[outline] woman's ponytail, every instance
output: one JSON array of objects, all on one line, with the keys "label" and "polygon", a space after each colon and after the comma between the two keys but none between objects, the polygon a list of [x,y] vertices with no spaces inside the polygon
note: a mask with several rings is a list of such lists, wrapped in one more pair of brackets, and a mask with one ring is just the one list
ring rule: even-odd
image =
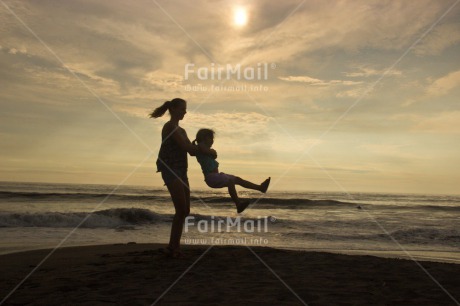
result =
[{"label": "woman's ponytail", "polygon": [[149,117],[152,118],[157,118],[163,116],[168,109],[169,109],[171,105],[171,101],[166,101],[161,106],[157,108],[149,114]]},{"label": "woman's ponytail", "polygon": [[186,101],[180,98],[174,98],[173,100],[164,102],[161,106],[157,108],[152,112],[149,115],[150,118],[157,118],[163,116],[166,111],[176,107],[182,103],[186,103]]}]

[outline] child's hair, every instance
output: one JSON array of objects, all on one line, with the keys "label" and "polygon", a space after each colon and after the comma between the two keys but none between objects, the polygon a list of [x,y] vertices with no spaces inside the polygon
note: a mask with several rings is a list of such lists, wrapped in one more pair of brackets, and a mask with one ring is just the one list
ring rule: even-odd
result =
[{"label": "child's hair", "polygon": [[180,98],[174,98],[173,100],[164,102],[161,106],[157,108],[149,114],[149,117],[152,118],[157,118],[163,116],[166,111],[171,109],[171,107],[176,107],[180,104],[182,103],[186,103],[186,101]]},{"label": "child's hair", "polygon": [[194,144],[199,143],[203,141],[207,138],[209,137],[213,139],[214,139],[215,132],[211,129],[207,129],[203,128],[198,131],[196,135],[196,139],[193,142]]}]

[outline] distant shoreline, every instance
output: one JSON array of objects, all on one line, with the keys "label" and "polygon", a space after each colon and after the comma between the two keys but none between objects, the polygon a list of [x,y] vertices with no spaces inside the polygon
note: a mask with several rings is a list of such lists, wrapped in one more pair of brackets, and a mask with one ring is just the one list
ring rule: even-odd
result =
[{"label": "distant shoreline", "polygon": [[[271,189],[270,193],[303,193],[307,194],[309,193],[342,194],[346,196],[349,194],[359,194],[392,195],[403,195],[426,196],[446,196],[459,197],[460,193],[435,193],[413,192],[384,191],[367,191],[347,190],[347,192],[340,190],[317,190],[291,189],[287,190],[286,188],[279,189]],[[119,186],[114,183],[111,184],[107,183],[74,183],[58,182],[36,181],[8,181],[0,180],[0,184],[6,183],[7,184],[44,184],[59,185],[63,186],[66,185],[97,186]],[[166,187],[161,185],[150,185],[128,184],[124,184],[119,187],[146,188],[155,191],[161,190],[162,191],[167,191]],[[208,188],[204,187],[202,188],[194,188],[192,192],[211,192]],[[212,192],[226,194],[226,189],[220,190],[212,190]]]},{"label": "distant shoreline", "polygon": [[[457,253],[453,251],[444,251],[432,250],[428,251],[424,250],[411,250],[407,251],[407,255],[404,251],[395,249],[391,250],[379,250],[357,249],[353,249],[317,248],[313,247],[309,248],[301,248],[277,246],[276,247],[266,246],[262,246],[260,247],[281,250],[303,252],[314,252],[356,256],[372,256],[387,259],[393,259],[414,260],[422,262],[430,262],[456,264],[460,266],[460,256],[455,257],[449,256]],[[19,247],[15,250],[4,251],[0,250],[0,257],[21,253],[49,251],[53,250],[53,246],[39,246],[29,248]],[[82,244],[68,245],[61,248],[98,247],[102,247],[106,244],[95,243],[97,244]],[[237,244],[233,245],[227,245],[217,244],[213,247],[246,247],[246,245]],[[111,243],[106,245],[107,246],[126,245],[123,243]],[[190,247],[194,248],[204,246],[202,245],[190,245],[185,244],[185,247]],[[162,247],[165,244],[157,243],[153,243],[152,246]],[[133,245],[151,245],[144,243],[138,243],[132,242]],[[247,245],[252,248],[259,247],[254,245]]]}]

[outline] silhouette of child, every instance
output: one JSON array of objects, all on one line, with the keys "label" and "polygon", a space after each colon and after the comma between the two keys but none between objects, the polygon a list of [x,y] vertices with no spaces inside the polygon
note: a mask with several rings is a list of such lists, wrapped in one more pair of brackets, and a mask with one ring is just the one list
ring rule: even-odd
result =
[{"label": "silhouette of child", "polygon": [[[237,208],[237,212],[240,213],[246,209],[250,203],[248,200],[241,200],[238,196],[234,185],[239,185],[245,188],[250,189],[257,190],[264,193],[266,192],[270,183],[270,177],[259,185],[245,180],[237,176],[220,172],[218,169],[219,164],[216,159],[209,155],[206,155],[199,152],[196,155],[197,160],[200,164],[204,175],[206,184],[212,188],[220,188],[227,187],[230,195],[232,199],[235,203]],[[210,129],[201,129],[197,132],[196,139],[192,142],[198,145],[203,152],[210,149],[214,142],[214,131]]]}]

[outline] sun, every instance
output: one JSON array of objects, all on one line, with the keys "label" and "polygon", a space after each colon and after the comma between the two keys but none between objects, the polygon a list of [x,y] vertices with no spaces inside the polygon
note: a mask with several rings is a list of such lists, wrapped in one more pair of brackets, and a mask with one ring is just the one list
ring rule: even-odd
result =
[{"label": "sun", "polygon": [[248,19],[247,9],[243,7],[239,6],[234,8],[233,21],[235,26],[240,27],[246,26]]}]

